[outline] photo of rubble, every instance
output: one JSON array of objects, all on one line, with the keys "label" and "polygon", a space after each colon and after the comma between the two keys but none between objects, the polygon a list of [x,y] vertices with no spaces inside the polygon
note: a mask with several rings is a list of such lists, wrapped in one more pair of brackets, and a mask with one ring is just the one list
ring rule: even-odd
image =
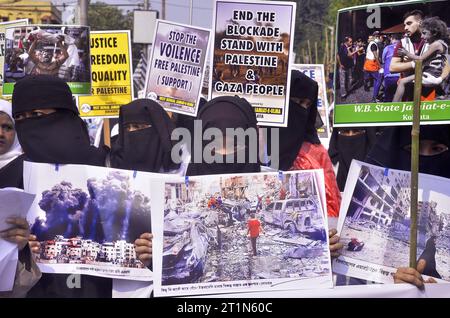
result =
[{"label": "photo of rubble", "polygon": [[[395,268],[408,266],[409,260],[410,212],[410,172],[391,170],[361,163],[354,172],[358,174],[356,184],[352,190],[350,203],[345,208],[347,212],[340,236],[344,247],[341,254],[348,259],[370,263],[391,268],[395,273]],[[418,237],[417,260],[426,264],[423,274],[439,279],[450,280],[450,212],[449,180],[442,178],[420,174],[419,180]],[[371,279],[377,278],[371,275]]]},{"label": "photo of rubble", "polygon": [[[287,173],[281,177],[276,174],[254,174],[238,176],[212,176],[192,178],[188,183],[166,183],[165,192],[164,231],[164,242],[162,266],[162,287],[167,286],[190,284],[207,284],[223,282],[223,285],[209,285],[213,287],[226,287],[225,282],[260,281],[268,282],[267,289],[278,280],[297,281],[318,277],[328,277],[331,273],[326,228],[315,177],[313,172]],[[245,288],[246,284],[232,284],[236,289]],[[257,225],[256,232],[251,229],[253,223]]]}]

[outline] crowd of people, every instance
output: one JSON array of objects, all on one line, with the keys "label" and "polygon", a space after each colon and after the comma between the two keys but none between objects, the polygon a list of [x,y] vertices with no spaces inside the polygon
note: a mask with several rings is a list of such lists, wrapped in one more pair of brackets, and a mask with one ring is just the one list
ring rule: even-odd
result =
[{"label": "crowd of people", "polygon": [[[188,176],[217,174],[258,173],[267,162],[249,162],[252,146],[246,138],[244,147],[216,149],[216,155],[224,157],[220,162],[188,162],[184,170],[179,168],[184,164],[173,160],[171,153],[176,142],[171,137],[177,126],[193,130],[193,119],[201,120],[201,132],[212,127],[221,131],[225,137],[228,128],[254,129],[258,133],[256,116],[250,103],[242,97],[218,97],[202,103],[197,118],[175,114],[169,116],[159,104],[149,99],[139,99],[121,107],[119,119],[119,134],[112,140],[111,148],[104,146],[96,147],[91,145],[86,125],[80,117],[68,85],[57,77],[46,74],[36,74],[16,82],[11,105],[4,100],[0,105],[0,187],[14,187],[23,188],[23,161],[62,164],[79,164],[163,173],[180,173]],[[358,159],[386,167],[409,170],[410,145],[408,136],[410,127],[392,127],[381,130],[369,129],[334,129],[328,151],[321,143],[316,129],[318,85],[301,72],[293,70],[291,78],[288,124],[286,128],[277,128],[279,139],[279,170],[324,169],[327,211],[330,217],[338,217],[341,201],[341,192],[344,188],[351,159]],[[28,297],[111,297],[112,289],[111,279],[82,275],[81,288],[71,289],[66,285],[67,275],[41,274],[30,255],[40,249],[36,237],[30,234],[26,219],[9,219],[12,229],[0,233],[2,238],[17,244],[20,250],[14,290],[0,295],[22,297],[28,292]],[[450,140],[450,127],[446,125],[422,127],[420,149],[420,172],[450,178],[448,163]],[[420,273],[433,273],[432,264],[434,253],[422,253],[418,268],[399,268],[394,278],[395,282],[408,282],[422,288],[425,282]],[[393,49],[387,45],[382,54],[377,40],[378,34],[370,39],[369,49],[359,40],[355,49],[356,65],[365,65],[368,57],[388,56]],[[153,233],[142,233],[135,243],[137,256],[147,266],[151,266]],[[339,61],[345,85],[340,88],[350,87],[353,56]],[[329,249],[332,257],[336,257],[343,246],[335,229],[330,229]],[[398,46],[392,55],[390,72],[410,71],[397,56]],[[256,254],[256,240],[261,230],[259,222],[251,221],[249,227],[254,254]],[[365,70],[354,77],[360,80],[372,78],[380,88],[378,72]],[[262,150],[271,155],[274,140],[269,136],[266,143],[257,145],[256,152]],[[194,139],[194,144],[204,151],[209,142]],[[419,31],[413,30],[410,24],[405,23],[405,30],[410,33],[410,38]],[[352,40],[349,36],[344,45],[347,51],[351,53]],[[424,18],[417,14],[411,13],[405,20]],[[243,153],[247,161],[238,163],[237,157]],[[440,41],[435,52],[442,50],[443,45]],[[193,151],[191,146],[182,149],[189,153]],[[367,58],[363,64],[361,57],[365,54]],[[433,240],[426,244],[433,247]],[[437,40],[429,40],[432,45]],[[250,220],[256,220],[253,214]],[[275,131],[271,128],[269,135]],[[229,161],[230,156],[236,160]]]},{"label": "crowd of people", "polygon": [[[337,90],[341,93],[336,96],[340,104],[349,103],[349,96],[354,95],[352,101],[377,103],[382,102],[389,102],[412,101],[413,94],[412,90],[414,77],[415,61],[419,60],[423,61],[423,94],[424,100],[449,99],[450,93],[450,81],[449,77],[450,67],[447,60],[449,35],[447,24],[437,17],[425,18],[423,13],[417,9],[404,15],[404,33],[387,33],[383,34],[378,31],[373,32],[367,39],[359,38],[354,42],[353,36],[346,36],[340,46],[337,55]],[[367,101],[361,92],[362,86],[367,93],[373,87],[371,99]]]}]

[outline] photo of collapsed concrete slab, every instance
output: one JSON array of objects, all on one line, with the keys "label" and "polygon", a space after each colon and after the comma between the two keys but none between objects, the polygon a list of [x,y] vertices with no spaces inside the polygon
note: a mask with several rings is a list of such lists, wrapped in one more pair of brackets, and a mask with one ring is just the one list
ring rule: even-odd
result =
[{"label": "photo of collapsed concrete slab", "polygon": [[[359,168],[357,181],[352,191],[350,203],[345,207],[346,213],[345,219],[340,236],[340,240],[344,245],[341,255],[357,262],[369,263],[394,269],[407,265],[409,261],[410,211],[410,172],[382,168],[369,165],[362,164]],[[439,279],[450,280],[450,269],[448,265],[450,258],[450,215],[447,210],[450,203],[450,197],[448,193],[448,180],[431,176],[421,175],[419,187],[418,228],[417,257],[419,261],[423,254],[427,254],[427,263],[433,267],[428,275]],[[383,282],[387,278],[382,275],[373,276],[373,272],[369,274],[372,280]],[[364,277],[357,278],[369,279]]]},{"label": "photo of collapsed concrete slab", "polygon": [[[166,183],[165,203],[163,261],[162,270],[162,285],[171,285],[285,278],[300,279],[330,275],[329,252],[322,208],[317,191],[314,175],[310,173],[285,174],[282,178],[276,175],[255,175],[232,177],[215,177],[201,178],[185,183]],[[261,226],[252,244],[252,234],[248,227],[251,222],[256,222]]]}]

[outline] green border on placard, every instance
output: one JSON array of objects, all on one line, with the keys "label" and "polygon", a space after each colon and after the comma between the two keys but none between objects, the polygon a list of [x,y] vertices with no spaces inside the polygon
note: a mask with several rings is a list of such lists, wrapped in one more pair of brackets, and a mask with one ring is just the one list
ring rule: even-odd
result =
[{"label": "green border on placard", "polygon": [[[395,103],[372,103],[350,104],[335,105],[334,119],[336,124],[345,125],[343,124],[388,123],[410,123],[412,119],[412,102],[399,102]],[[448,121],[450,118],[450,101],[446,100],[434,100],[436,101],[422,102],[421,107],[421,121]]]},{"label": "green border on placard", "polygon": [[[401,125],[412,124],[412,102],[402,102],[400,103],[383,103],[335,104],[333,113],[334,117],[334,125],[343,127],[360,126],[379,126],[401,124]],[[421,109],[421,122],[437,122],[441,123],[450,121],[450,100],[437,100],[428,102],[422,102]],[[368,8],[381,7],[393,7],[417,4],[436,3],[449,0],[409,0],[367,4],[349,7],[338,10],[337,14],[335,34],[335,54],[337,54],[339,47],[339,17],[341,13],[350,12],[357,10],[363,10]],[[334,74],[333,83],[336,84],[336,80],[337,74],[336,69],[336,59],[333,64]],[[337,97],[336,89],[334,89],[334,101]],[[396,110],[395,106],[401,107]],[[406,105],[404,109],[402,105]]]},{"label": "green border on placard", "polygon": [[[71,90],[72,94],[81,95],[90,95],[91,93],[91,84],[89,81],[88,83],[82,82],[69,82],[67,83]],[[4,83],[3,86],[3,94],[6,95],[12,95],[14,88],[15,83]]]}]

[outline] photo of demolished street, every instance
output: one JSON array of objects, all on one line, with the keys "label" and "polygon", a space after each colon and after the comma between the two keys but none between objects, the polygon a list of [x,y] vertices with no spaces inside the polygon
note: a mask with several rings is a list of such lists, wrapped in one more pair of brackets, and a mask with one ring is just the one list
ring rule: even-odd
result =
[{"label": "photo of demolished street", "polygon": [[[410,227],[410,172],[401,171],[362,164],[358,174],[358,179],[352,192],[352,196],[346,211],[346,216],[340,236],[345,248],[341,250],[341,255],[353,260],[366,262],[395,269],[408,263]],[[447,180],[428,175],[420,175],[418,211],[417,257],[428,260],[429,264],[424,274],[432,277],[450,281],[450,268],[448,264],[450,259],[450,247],[448,243],[450,234],[450,215],[448,211],[449,201]],[[384,283],[383,274],[378,277],[371,277]]]},{"label": "photo of demolished street", "polygon": [[[162,286],[219,282],[263,280],[268,279],[286,279],[299,280],[330,275],[331,271],[322,205],[319,198],[317,183],[313,172],[285,173],[282,177],[275,174],[255,174],[239,176],[213,176],[203,177],[184,183],[166,183],[165,192],[164,231],[164,242],[162,268]],[[256,220],[260,223],[255,251],[249,228],[249,220]]]}]

